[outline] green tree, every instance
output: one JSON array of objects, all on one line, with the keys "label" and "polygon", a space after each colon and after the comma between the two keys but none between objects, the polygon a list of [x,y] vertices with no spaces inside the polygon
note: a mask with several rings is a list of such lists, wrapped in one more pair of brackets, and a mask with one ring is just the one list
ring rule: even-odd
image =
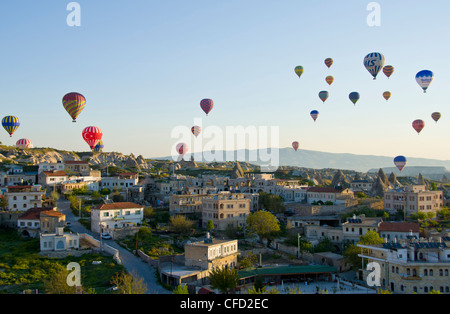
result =
[{"label": "green tree", "polygon": [[214,224],[212,220],[209,220],[207,223],[206,227],[210,233],[212,230],[214,230],[215,226],[214,228]]},{"label": "green tree", "polygon": [[281,213],[285,211],[284,201],[282,197],[278,195],[273,194],[264,192],[260,192],[259,195],[259,202],[260,208],[262,208],[274,213]]},{"label": "green tree", "polygon": [[6,197],[5,196],[1,196],[0,199],[0,208],[3,209],[9,208],[8,207],[8,201]]},{"label": "green tree", "polygon": [[247,225],[247,229],[250,234],[256,234],[259,238],[261,242],[264,239],[269,239],[271,238],[280,231],[280,225],[275,216],[269,212],[265,211],[258,211],[253,213],[248,216],[246,221]]},{"label": "green tree", "polygon": [[[346,248],[343,253],[347,260],[353,267],[358,268],[362,268],[361,260],[358,256],[361,252],[361,248],[354,244],[352,244]],[[373,231],[368,231],[366,234],[361,236],[357,244],[368,245],[372,245],[381,244],[384,242],[377,232]],[[363,249],[363,254],[366,250],[368,249]]]},{"label": "green tree", "polygon": [[191,229],[193,225],[193,222],[187,219],[185,216],[181,215],[174,215],[176,216],[171,216],[170,219],[169,224],[173,231],[184,235],[189,234]]},{"label": "green tree", "polygon": [[67,283],[67,279],[69,272],[62,265],[58,264],[54,264],[53,268],[48,278],[44,280],[44,288],[47,293],[52,294],[76,294],[76,286],[69,286]]},{"label": "green tree", "polygon": [[238,270],[234,268],[226,267],[220,268],[222,267],[216,267],[211,270],[209,277],[210,282],[212,288],[217,289],[223,293],[227,294],[235,289],[238,283],[239,279]]},{"label": "green tree", "polygon": [[117,287],[116,294],[144,294],[147,292],[147,288],[145,284],[143,279],[134,274],[131,274],[124,272],[120,273],[116,273],[112,278],[111,283]]},{"label": "green tree", "polygon": [[256,264],[257,262],[257,255],[253,254],[255,253],[250,252],[249,254],[244,257],[240,260],[240,266],[243,268],[247,268],[252,266]]},{"label": "green tree", "polygon": [[174,290],[173,288],[172,294],[188,294],[188,289],[187,285],[178,285]]}]

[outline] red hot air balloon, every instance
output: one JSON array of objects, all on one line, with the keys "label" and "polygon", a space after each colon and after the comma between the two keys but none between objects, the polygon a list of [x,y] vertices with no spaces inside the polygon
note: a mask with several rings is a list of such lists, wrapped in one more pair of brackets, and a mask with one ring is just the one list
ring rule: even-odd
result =
[{"label": "red hot air balloon", "polygon": [[187,153],[188,149],[188,145],[185,143],[179,143],[176,147],[177,152],[182,156],[183,156]]},{"label": "red hot air balloon", "polygon": [[103,134],[101,129],[97,127],[93,126],[88,126],[90,127],[87,127],[83,130],[82,135],[83,138],[90,147],[92,151],[95,147],[102,139]]},{"label": "red hot air balloon", "polygon": [[86,102],[86,98],[81,94],[79,93],[74,92],[66,94],[63,98],[63,105],[68,114],[72,117],[74,123],[75,123],[77,118],[83,110],[85,108]]},{"label": "red hot air balloon", "polygon": [[200,105],[202,109],[206,114],[207,116],[210,113],[214,106],[214,103],[212,99],[203,99],[200,103]]},{"label": "red hot air balloon", "polygon": [[293,147],[295,151],[297,151],[300,145],[298,141],[294,141],[292,144],[292,148]]},{"label": "red hot air balloon", "polygon": [[413,121],[412,125],[415,130],[419,135],[421,131],[422,131],[425,126],[425,122],[422,120],[418,119],[414,121]]},{"label": "red hot air balloon", "polygon": [[28,148],[33,148],[33,142],[32,144],[31,140],[27,139],[21,139],[16,142],[16,147],[23,149]]}]

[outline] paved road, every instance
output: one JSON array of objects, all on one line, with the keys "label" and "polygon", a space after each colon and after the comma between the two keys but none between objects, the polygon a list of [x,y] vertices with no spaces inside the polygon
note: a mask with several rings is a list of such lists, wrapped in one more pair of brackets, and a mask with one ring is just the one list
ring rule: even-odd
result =
[{"label": "paved road", "polygon": [[[137,276],[143,279],[147,287],[147,293],[152,294],[172,294],[169,290],[163,288],[157,281],[155,268],[143,261],[141,259],[122,247],[112,240],[101,240],[106,244],[118,250],[119,252],[119,257],[122,263],[128,272]],[[66,222],[71,222],[71,231],[79,233],[86,233],[94,237],[95,239],[100,240],[99,235],[91,232],[78,222],[78,217],[74,216],[70,208],[70,202],[65,200],[59,200],[57,203],[57,209],[66,215]]]}]

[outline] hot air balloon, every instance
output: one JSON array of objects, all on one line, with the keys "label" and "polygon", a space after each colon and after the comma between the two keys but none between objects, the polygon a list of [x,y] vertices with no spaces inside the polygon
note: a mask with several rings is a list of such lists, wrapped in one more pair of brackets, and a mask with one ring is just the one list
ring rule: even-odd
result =
[{"label": "hot air balloon", "polygon": [[389,100],[391,96],[391,92],[387,91],[386,90],[383,94],[383,96],[386,100],[387,102]]},{"label": "hot air balloon", "polygon": [[310,114],[314,121],[314,123],[317,119],[319,115],[319,112],[316,110],[312,110]]},{"label": "hot air balloon", "polygon": [[405,167],[407,163],[407,159],[403,156],[398,156],[394,158],[394,162],[395,166],[399,169],[400,173],[404,167]]},{"label": "hot air balloon", "polygon": [[360,98],[360,94],[357,92],[353,92],[349,94],[349,98],[354,105],[356,105],[356,104]]},{"label": "hot air balloon", "polygon": [[23,149],[28,148],[33,148],[33,144],[31,140],[27,139],[21,139],[16,142],[16,147]]},{"label": "hot air balloon", "polygon": [[374,81],[375,80],[378,74],[384,66],[385,62],[385,58],[382,54],[377,52],[375,52],[368,54],[364,59],[364,65],[369,72],[373,77]]},{"label": "hot air balloon", "polygon": [[73,122],[76,122],[76,120],[79,115],[83,110],[84,109],[86,104],[86,100],[84,96],[79,93],[73,92],[69,93],[64,96],[62,102],[65,109],[73,119]]},{"label": "hot air balloon", "polygon": [[333,61],[334,62],[332,58],[329,58],[325,59],[325,65],[329,68],[333,65]]},{"label": "hot air balloon", "polygon": [[297,151],[300,145],[298,141],[294,141],[292,144],[292,148],[293,147],[295,151]]},{"label": "hot air balloon", "polygon": [[83,130],[82,135],[83,138],[90,147],[92,151],[93,149],[94,151],[95,147],[102,139],[103,134],[101,129],[97,127],[93,126],[88,126],[90,127],[87,127]]},{"label": "hot air balloon", "polygon": [[438,121],[441,117],[441,113],[437,112],[433,112],[431,116],[433,120],[437,123]]},{"label": "hot air balloon", "polygon": [[425,94],[429,86],[433,80],[434,79],[434,75],[432,71],[426,70],[422,70],[416,74],[416,81],[423,90]]},{"label": "hot air balloon", "polygon": [[391,75],[392,75],[394,71],[394,67],[390,65],[387,65],[383,67],[383,72],[389,79]]},{"label": "hot air balloon", "polygon": [[181,157],[185,155],[187,153],[188,149],[188,145],[185,143],[179,143],[176,147],[177,152],[179,153]]},{"label": "hot air balloon", "polygon": [[332,76],[327,76],[325,80],[326,80],[326,81],[330,86],[334,81],[334,77]]},{"label": "hot air balloon", "polygon": [[104,143],[101,139],[95,147],[94,146],[93,152],[97,154],[97,153],[101,153],[104,147]]},{"label": "hot air balloon", "polygon": [[10,134],[10,137],[12,137],[13,133],[17,130],[20,125],[20,121],[17,117],[13,116],[7,116],[2,119],[2,125],[6,131]]},{"label": "hot air balloon", "polygon": [[298,66],[295,68],[295,72],[299,78],[301,77],[304,72],[304,67],[302,66]]},{"label": "hot air balloon", "polygon": [[329,95],[328,91],[322,91],[320,92],[319,93],[319,98],[324,102],[328,99]]},{"label": "hot air balloon", "polygon": [[193,126],[191,129],[191,131],[195,137],[199,137],[197,136],[201,133],[201,129],[202,130],[200,126]]},{"label": "hot air balloon", "polygon": [[209,112],[210,113],[214,106],[214,104],[213,100],[209,99],[203,99],[200,103],[200,105],[202,109],[206,114],[208,116]]},{"label": "hot air balloon", "polygon": [[413,121],[412,125],[415,130],[419,135],[421,131],[422,131],[425,126],[425,122],[422,120],[418,119],[414,121]]}]

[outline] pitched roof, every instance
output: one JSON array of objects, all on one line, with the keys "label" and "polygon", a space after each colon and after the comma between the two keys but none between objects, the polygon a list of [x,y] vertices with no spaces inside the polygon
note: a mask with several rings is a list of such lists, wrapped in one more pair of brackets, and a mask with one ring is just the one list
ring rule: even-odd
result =
[{"label": "pitched roof", "polygon": [[420,227],[418,223],[402,222],[382,222],[379,227],[379,231],[383,231],[404,232],[409,232],[411,231],[416,233],[419,232]]},{"label": "pitched roof", "polygon": [[32,208],[26,211],[25,213],[18,217],[18,219],[23,220],[39,220],[40,218],[40,214],[43,212],[52,211],[57,212],[53,210],[53,207],[35,207],[37,208]]},{"label": "pitched roof", "polygon": [[119,202],[115,203],[107,204],[102,204],[92,207],[92,209],[107,210],[120,209],[139,208],[143,208],[144,206],[135,203],[129,202]]}]

